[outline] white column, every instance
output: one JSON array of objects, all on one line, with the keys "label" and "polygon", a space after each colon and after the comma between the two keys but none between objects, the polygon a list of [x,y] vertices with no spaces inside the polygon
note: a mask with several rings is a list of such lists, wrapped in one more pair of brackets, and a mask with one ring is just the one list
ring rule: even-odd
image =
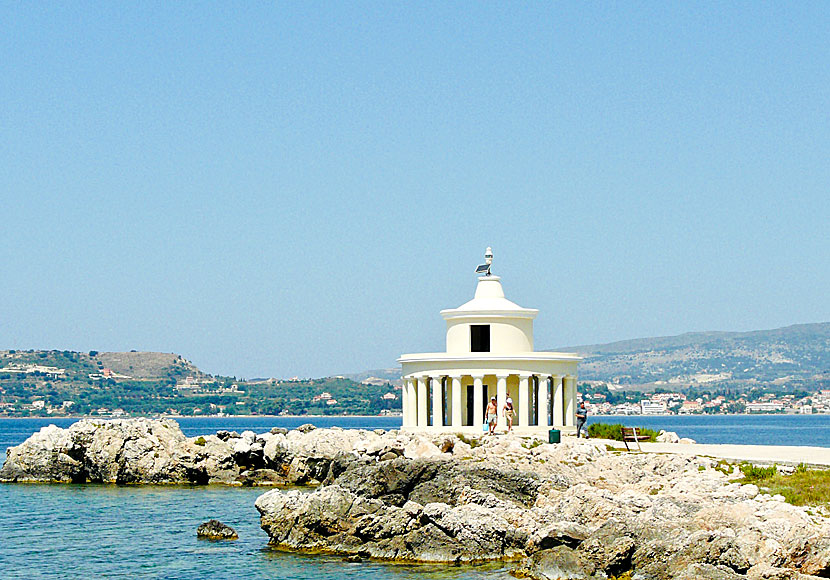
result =
[{"label": "white column", "polygon": [[538,391],[537,395],[538,415],[538,427],[549,427],[548,402],[548,376],[544,375],[538,375]]},{"label": "white column", "polygon": [[474,426],[479,425],[484,422],[484,397],[482,392],[483,388],[483,375],[474,376],[473,375],[473,382],[474,395],[473,424]]},{"label": "white column", "polygon": [[439,427],[443,426],[443,408],[442,385],[442,377],[438,376],[439,377],[431,377],[433,392],[433,402],[432,406],[433,414],[433,427]]},{"label": "white column", "polygon": [[404,428],[408,427],[408,388],[407,384],[409,379],[403,379],[403,382],[401,390],[402,416],[402,427]]},{"label": "white column", "polygon": [[408,380],[408,398],[409,420],[409,427],[411,428],[417,426],[417,391],[416,389],[417,381],[414,377]]},{"label": "white column", "polygon": [[575,426],[575,401],[576,397],[575,386],[575,377],[569,375],[564,378],[565,390],[565,426]]},{"label": "white column", "polygon": [[561,376],[554,375],[552,378],[553,385],[552,387],[554,396],[553,401],[553,426],[558,427],[562,427],[564,424],[564,413],[563,380]]},{"label": "white column", "polygon": [[505,426],[505,420],[501,413],[501,410],[505,403],[507,395],[507,379],[509,375],[497,375],[497,402],[498,426],[503,427]]},{"label": "white column", "polygon": [[423,376],[417,378],[417,427],[428,427],[428,419],[427,415],[428,409],[427,400],[428,376]]},{"label": "white column", "polygon": [[518,423],[519,427],[529,427],[529,404],[530,400],[529,393],[529,379],[530,375],[526,374],[521,374],[519,378],[519,394]]},{"label": "white column", "polygon": [[451,393],[452,403],[452,411],[451,422],[453,428],[462,428],[462,412],[461,405],[462,393],[461,376],[456,375],[451,377],[452,381]]}]

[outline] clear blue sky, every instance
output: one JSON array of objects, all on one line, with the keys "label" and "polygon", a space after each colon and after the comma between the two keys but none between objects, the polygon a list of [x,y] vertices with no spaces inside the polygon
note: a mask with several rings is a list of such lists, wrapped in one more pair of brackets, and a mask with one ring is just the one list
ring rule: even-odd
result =
[{"label": "clear blue sky", "polygon": [[508,299],[541,310],[535,325],[537,349],[704,330],[748,330],[830,320],[830,2],[476,3],[13,3],[0,6],[0,301],[0,349],[151,350],[180,353],[207,371],[241,376],[319,376],[393,366],[400,353],[442,350],[445,326],[438,312],[471,299],[484,248],[492,245]]}]

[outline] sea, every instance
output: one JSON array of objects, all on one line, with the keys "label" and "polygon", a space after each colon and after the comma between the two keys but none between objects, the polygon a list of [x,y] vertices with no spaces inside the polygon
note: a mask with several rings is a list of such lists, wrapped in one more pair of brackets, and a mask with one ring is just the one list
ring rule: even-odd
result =
[{"label": "sea", "polygon": [[[356,580],[509,579],[513,565],[448,566],[408,565],[374,562],[348,563],[334,556],[290,554],[269,548],[267,535],[261,530],[254,500],[267,489],[218,486],[140,486],[44,484],[0,484],[0,578],[8,580],[70,578],[217,579],[241,577],[250,580],[281,578],[317,580],[352,579]],[[635,416],[589,417],[589,422],[606,422],[668,430],[703,443],[830,446],[830,415],[694,415],[690,416]],[[320,427],[391,429],[400,427],[400,417],[210,417],[177,419],[185,435],[192,436],[225,430],[265,432],[274,427],[292,428],[308,422]],[[77,419],[32,419],[0,419],[0,457],[5,458],[5,451],[49,423],[65,428]],[[212,542],[195,538],[197,525],[213,517],[237,529],[240,539],[232,542]]]}]

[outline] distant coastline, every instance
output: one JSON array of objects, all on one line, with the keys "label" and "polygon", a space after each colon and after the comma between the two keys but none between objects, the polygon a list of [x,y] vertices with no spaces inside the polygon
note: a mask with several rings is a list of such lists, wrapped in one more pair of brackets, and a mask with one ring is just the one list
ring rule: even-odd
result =
[{"label": "distant coastline", "polygon": [[53,419],[99,419],[106,420],[136,418],[165,419],[184,419],[189,420],[208,419],[212,420],[233,419],[237,418],[242,419],[298,419],[307,418],[318,419],[357,418],[390,418],[401,417],[401,413],[385,415],[353,414],[345,415],[321,415],[315,414],[293,415],[262,415],[258,414],[252,415],[247,414],[227,415],[192,415],[188,416],[176,415],[160,415],[152,414],[142,415],[138,414],[118,417],[91,415],[64,415],[42,416],[0,416],[0,420],[36,420],[43,421]]}]

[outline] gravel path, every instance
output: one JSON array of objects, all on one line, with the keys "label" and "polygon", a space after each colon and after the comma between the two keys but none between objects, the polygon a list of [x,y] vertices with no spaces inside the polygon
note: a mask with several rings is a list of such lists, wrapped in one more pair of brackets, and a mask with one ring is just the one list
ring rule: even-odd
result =
[{"label": "gravel path", "polygon": [[[683,455],[697,455],[741,461],[748,461],[758,463],[774,463],[795,465],[802,463],[810,465],[830,467],[830,448],[823,447],[793,446],[744,445],[722,444],[691,444],[669,443],[640,443],[643,452],[656,453],[671,453]],[[622,442],[608,441],[608,443],[624,450],[625,446]]]}]

